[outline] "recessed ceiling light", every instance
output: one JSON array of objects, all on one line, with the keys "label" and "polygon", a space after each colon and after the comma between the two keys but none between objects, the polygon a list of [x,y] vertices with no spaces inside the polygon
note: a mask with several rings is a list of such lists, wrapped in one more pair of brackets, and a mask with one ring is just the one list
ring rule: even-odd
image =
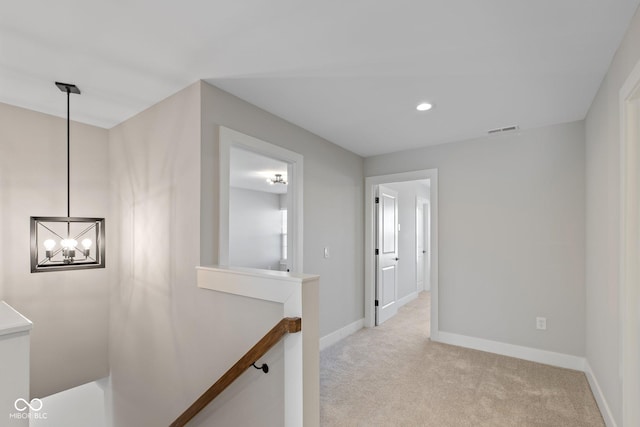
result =
[{"label": "recessed ceiling light", "polygon": [[424,102],[417,105],[416,109],[419,111],[427,111],[431,109],[432,109],[433,105],[430,103]]}]

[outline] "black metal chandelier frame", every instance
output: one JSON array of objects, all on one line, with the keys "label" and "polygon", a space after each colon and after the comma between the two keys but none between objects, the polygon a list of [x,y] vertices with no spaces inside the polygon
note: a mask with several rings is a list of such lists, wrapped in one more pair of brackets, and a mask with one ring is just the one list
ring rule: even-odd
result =
[{"label": "black metal chandelier frame", "polygon": [[[67,95],[67,213],[67,217],[55,217],[51,216],[30,218],[31,256],[31,272],[57,271],[100,268],[105,268],[105,218],[71,217],[70,210],[70,94],[81,94],[78,87],[73,84],[55,82],[56,86]],[[85,236],[81,248],[77,241]],[[61,247],[55,248],[56,242],[54,238],[59,240]],[[90,249],[95,242],[95,249]]]}]

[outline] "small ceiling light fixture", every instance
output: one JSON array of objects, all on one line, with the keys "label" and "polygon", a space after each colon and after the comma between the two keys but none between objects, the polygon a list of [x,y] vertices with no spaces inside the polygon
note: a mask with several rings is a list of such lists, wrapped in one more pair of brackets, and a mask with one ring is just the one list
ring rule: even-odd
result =
[{"label": "small ceiling light fixture", "polygon": [[[100,268],[105,268],[105,218],[91,218],[71,217],[70,212],[70,94],[81,94],[80,90],[73,84],[55,82],[56,86],[67,95],[67,217],[30,217],[31,254],[31,273],[37,272]],[[91,249],[95,242],[95,250]],[[60,248],[56,247],[58,241]]]},{"label": "small ceiling light fixture", "polygon": [[423,103],[418,104],[416,108],[419,111],[427,111],[432,109],[433,107],[434,106],[430,103],[426,102],[421,102]]},{"label": "small ceiling light fixture", "polygon": [[279,184],[287,185],[287,181],[284,180],[282,174],[275,174],[275,178],[269,178],[266,180],[270,185]]}]

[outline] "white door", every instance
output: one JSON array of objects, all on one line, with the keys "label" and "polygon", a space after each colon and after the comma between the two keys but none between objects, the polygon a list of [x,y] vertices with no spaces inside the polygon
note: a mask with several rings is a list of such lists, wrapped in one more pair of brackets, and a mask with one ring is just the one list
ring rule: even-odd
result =
[{"label": "white door", "polygon": [[376,255],[377,261],[376,284],[376,325],[380,325],[397,313],[397,301],[398,257],[398,213],[397,192],[380,185],[378,191],[378,196],[376,200],[377,212],[377,244]]},{"label": "white door", "polygon": [[425,289],[425,284],[424,280],[425,276],[425,260],[427,253],[425,242],[425,219],[424,215],[425,207],[425,200],[417,196],[416,201],[416,288],[419,293]]}]

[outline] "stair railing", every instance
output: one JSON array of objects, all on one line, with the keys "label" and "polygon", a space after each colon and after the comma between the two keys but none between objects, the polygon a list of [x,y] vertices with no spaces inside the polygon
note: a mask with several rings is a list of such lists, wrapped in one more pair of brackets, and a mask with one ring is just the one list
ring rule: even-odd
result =
[{"label": "stair railing", "polygon": [[301,331],[302,322],[300,318],[284,318],[277,324],[226,372],[188,408],[170,424],[170,427],[183,427],[231,384],[245,371],[264,355],[288,333],[296,333]]}]

